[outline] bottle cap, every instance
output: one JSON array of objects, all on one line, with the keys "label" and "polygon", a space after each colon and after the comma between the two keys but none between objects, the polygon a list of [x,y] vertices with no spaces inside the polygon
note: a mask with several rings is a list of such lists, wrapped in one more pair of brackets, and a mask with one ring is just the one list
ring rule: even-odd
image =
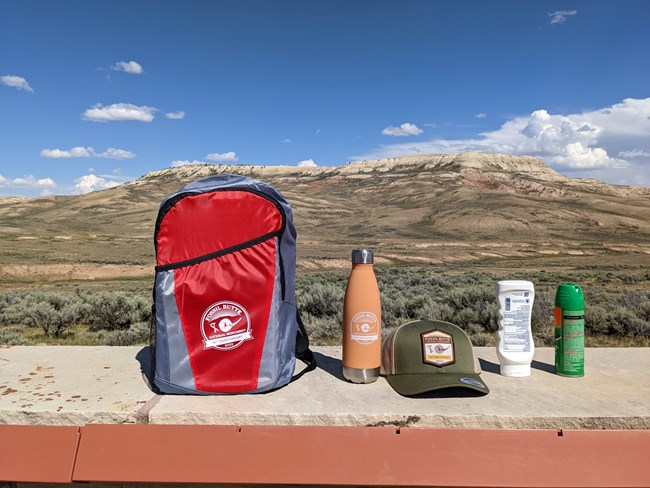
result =
[{"label": "bottle cap", "polygon": [[373,264],[373,249],[356,249],[352,251],[352,264]]},{"label": "bottle cap", "polygon": [[531,364],[518,365],[506,364],[500,366],[500,374],[504,376],[513,377],[526,377],[530,376],[531,372]]}]

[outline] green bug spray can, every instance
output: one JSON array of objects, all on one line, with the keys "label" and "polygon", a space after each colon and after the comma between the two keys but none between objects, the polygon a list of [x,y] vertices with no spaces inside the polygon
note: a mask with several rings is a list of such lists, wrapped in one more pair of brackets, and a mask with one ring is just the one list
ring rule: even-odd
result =
[{"label": "green bug spray can", "polygon": [[555,298],[555,362],[556,374],[569,377],[584,377],[584,330],[585,326],[584,313],[584,299],[581,287],[576,284],[569,283],[560,285],[557,290]]}]

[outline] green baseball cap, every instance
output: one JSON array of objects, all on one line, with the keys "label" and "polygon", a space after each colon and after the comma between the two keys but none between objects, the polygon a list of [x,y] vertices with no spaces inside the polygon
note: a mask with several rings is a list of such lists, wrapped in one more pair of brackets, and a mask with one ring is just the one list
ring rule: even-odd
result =
[{"label": "green baseball cap", "polygon": [[489,389],[480,376],[481,369],[470,340],[464,331],[457,326],[450,323],[423,319],[401,325],[390,334],[383,343],[381,373],[396,392],[408,396],[451,387],[468,388],[484,394],[489,393]]}]

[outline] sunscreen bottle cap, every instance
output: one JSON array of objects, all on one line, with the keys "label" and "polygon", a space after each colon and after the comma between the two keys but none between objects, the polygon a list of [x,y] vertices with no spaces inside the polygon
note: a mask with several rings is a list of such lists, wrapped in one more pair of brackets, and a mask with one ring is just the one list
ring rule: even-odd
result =
[{"label": "sunscreen bottle cap", "polygon": [[500,374],[504,376],[513,377],[526,377],[530,376],[531,372],[531,364],[523,364],[515,365],[509,364],[505,364],[500,366]]}]

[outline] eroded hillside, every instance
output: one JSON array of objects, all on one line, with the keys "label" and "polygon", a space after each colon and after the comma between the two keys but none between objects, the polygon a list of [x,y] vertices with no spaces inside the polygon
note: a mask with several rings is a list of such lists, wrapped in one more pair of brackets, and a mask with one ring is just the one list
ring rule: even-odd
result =
[{"label": "eroded hillside", "polygon": [[224,165],[195,165],[156,171],[119,187],[83,195],[0,200],[0,271],[5,278],[25,272],[37,276],[37,270],[50,265],[49,275],[64,272],[81,275],[104,266],[112,273],[143,273],[154,264],[152,238],[158,207],[163,198],[195,178],[224,173],[242,174],[266,181],[278,189],[292,205],[299,238],[299,266],[306,268],[346,266],[351,247],[373,246],[380,261],[389,263],[478,261],[482,259],[581,255],[610,259],[617,256],[647,261],[650,251],[650,189],[614,186],[593,180],[572,179],[562,176],[535,158],[468,153],[454,155],[427,155],[352,163],[338,167],[303,167]]}]

